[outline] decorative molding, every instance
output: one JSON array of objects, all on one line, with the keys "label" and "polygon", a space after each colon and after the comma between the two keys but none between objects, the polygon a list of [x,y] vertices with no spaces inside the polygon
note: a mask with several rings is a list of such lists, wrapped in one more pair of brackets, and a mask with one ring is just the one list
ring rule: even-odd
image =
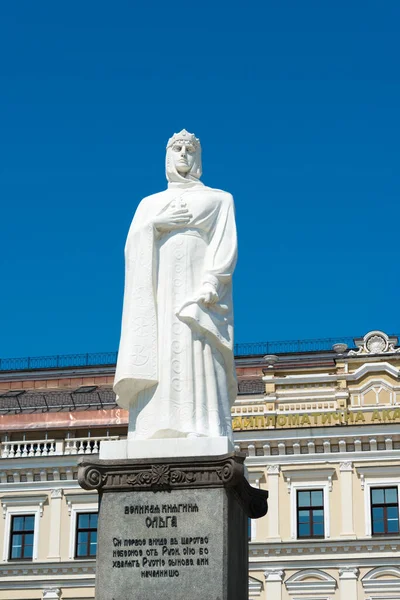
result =
[{"label": "decorative molding", "polygon": [[353,468],[353,463],[350,461],[345,461],[340,463],[340,468],[339,466],[340,472],[352,472]]},{"label": "decorative molding", "polygon": [[[69,516],[71,516],[74,506],[79,505],[80,508],[88,510],[95,507],[97,511],[99,498],[97,492],[91,493],[86,493],[82,491],[81,493],[64,493],[65,498],[67,503]],[[90,507],[86,505],[91,505]]]},{"label": "decorative molding", "polygon": [[366,479],[371,479],[375,481],[369,483],[369,485],[378,485],[381,483],[384,487],[384,485],[388,485],[388,481],[384,480],[390,478],[393,480],[389,483],[395,482],[397,484],[398,481],[399,467],[395,465],[393,466],[382,466],[378,464],[375,466],[370,466],[366,467],[360,466],[356,466],[356,470],[360,477],[361,490],[365,490]]},{"label": "decorative molding", "polygon": [[249,456],[255,456],[256,454],[256,449],[254,444],[249,444],[247,450]]},{"label": "decorative molding", "polygon": [[262,592],[264,588],[263,582],[262,582],[257,579],[253,577],[249,576],[248,583],[249,597],[252,598],[256,597],[260,597]]},{"label": "decorative molding", "polygon": [[292,485],[294,481],[303,481],[305,480],[313,482],[313,483],[326,480],[328,483],[328,487],[329,491],[332,491],[332,478],[335,472],[335,468],[315,468],[312,466],[298,470],[282,469],[283,475],[287,483],[288,489],[288,493],[290,494],[292,489]]},{"label": "decorative molding", "polygon": [[348,354],[351,356],[370,355],[396,353],[400,352],[400,348],[395,348],[399,339],[396,336],[390,337],[382,331],[375,330],[370,332],[369,332],[362,338],[355,338],[354,341],[358,350],[350,350]]},{"label": "decorative molding", "polygon": [[330,574],[318,569],[304,569],[293,574],[290,578],[285,581],[285,585],[288,592],[291,595],[298,593],[303,594],[309,593],[312,594],[321,592],[324,593],[334,593],[337,587],[337,582]]},{"label": "decorative molding", "polygon": [[[9,593],[10,589],[14,591],[19,590],[44,590],[51,591],[58,588],[70,589],[81,588],[94,588],[95,582],[95,559],[91,560],[89,559],[84,561],[78,560],[53,563],[49,561],[38,561],[19,563],[6,563],[0,564],[0,590],[5,590]],[[81,594],[79,594],[76,598],[81,598]],[[28,597],[32,597],[31,593]],[[5,596],[9,599],[9,595]]]},{"label": "decorative molding", "polygon": [[60,588],[47,588],[43,590],[43,600],[60,600],[61,596],[61,592]]},{"label": "decorative molding", "polygon": [[357,381],[366,375],[372,373],[380,373],[385,372],[395,378],[399,378],[400,374],[400,370],[393,365],[385,361],[380,362],[367,362],[362,365],[352,373],[343,375],[343,379],[344,378],[348,381]]},{"label": "decorative molding", "polygon": [[[286,541],[284,544],[280,542],[251,542],[249,545],[249,554],[252,560],[256,559],[259,561],[263,559],[269,560],[271,558],[276,557],[282,560],[282,555],[286,556],[285,561],[288,561],[290,556],[297,559],[301,557],[309,559],[311,554],[316,559],[323,556],[325,560],[330,555],[336,562],[338,555],[345,555],[356,554],[357,556],[364,554],[370,560],[371,555],[376,554],[388,556],[400,553],[400,538],[387,539],[382,538],[376,539],[371,539],[365,538],[361,540],[345,539],[328,539],[308,540],[304,541],[300,540],[296,540]],[[385,562],[389,559],[384,558]]]},{"label": "decorative molding", "polygon": [[357,567],[346,566],[339,569],[339,579],[342,580],[358,580],[359,570]]},{"label": "decorative molding", "polygon": [[97,489],[102,492],[129,490],[167,491],[175,489],[190,489],[219,488],[224,487],[231,490],[249,518],[258,518],[264,516],[267,512],[267,504],[268,492],[250,486],[244,475],[244,455],[237,453],[230,453],[219,457],[193,457],[164,459],[160,458],[133,460],[91,460],[81,459],[79,463],[78,479],[81,486],[85,489],[90,491]]},{"label": "decorative molding", "polygon": [[63,496],[63,489],[61,488],[54,488],[50,490],[50,494],[52,499],[61,499]]},{"label": "decorative molding", "polygon": [[[274,383],[276,385],[285,385],[322,384],[327,383],[332,384],[332,388],[328,389],[324,392],[325,399],[332,394],[334,395],[338,390],[333,387],[338,380],[345,381],[356,381],[368,373],[377,372],[386,372],[396,378],[399,378],[400,370],[386,361],[381,362],[367,362],[362,365],[352,373],[343,373],[321,374],[313,372],[309,374],[303,373],[300,375],[289,375],[282,377],[262,377],[264,382]],[[283,390],[279,390],[278,395],[282,394]],[[397,351],[400,351],[400,347]]]},{"label": "decorative molding", "polygon": [[268,464],[270,465],[266,465],[266,468],[268,476],[279,475],[280,469],[280,465],[278,464]]},{"label": "decorative molding", "polygon": [[157,491],[174,489],[232,487],[236,485],[244,475],[244,457],[239,454],[228,454],[221,458],[193,457],[188,460],[178,458],[164,459],[142,459],[133,461],[115,460],[90,460],[80,459],[79,464],[78,479],[81,486],[87,490],[111,491],[132,490],[150,490]]},{"label": "decorative molding", "polygon": [[392,466],[384,466],[380,465],[372,466],[365,466],[367,467],[362,466],[356,466],[356,470],[360,475],[364,475],[364,477],[380,477],[378,478],[387,477],[399,477],[399,466],[394,465]]},{"label": "decorative molding", "polygon": [[2,506],[3,513],[3,517],[5,520],[9,507],[31,506],[38,507],[40,516],[41,518],[43,515],[43,504],[47,501],[48,497],[47,495],[28,495],[24,496],[3,496],[0,501]]},{"label": "decorative molding", "polygon": [[269,568],[265,570],[264,571],[264,575],[266,582],[282,582],[284,577],[284,571],[280,569],[273,568]]},{"label": "decorative molding", "polygon": [[247,477],[250,484],[255,486],[256,488],[260,488],[260,481],[265,478],[264,477],[264,470],[256,470],[258,471],[249,470],[247,474]]},{"label": "decorative molding", "polygon": [[400,568],[395,566],[384,566],[375,568],[368,572],[361,580],[362,585],[365,592],[400,592]]},{"label": "decorative molding", "polygon": [[[333,434],[329,441],[322,438],[315,439],[315,454],[308,454],[307,438],[300,438],[304,444],[299,443],[299,433],[297,429],[297,440],[286,439],[286,451],[284,455],[278,453],[278,449],[276,443],[277,439],[271,440],[269,447],[269,453],[246,458],[246,463],[249,468],[259,469],[275,463],[279,464],[282,470],[289,468],[294,468],[311,462],[319,468],[331,462],[337,463],[350,461],[356,463],[363,461],[382,463],[383,460],[400,460],[400,444],[397,438],[398,432],[393,431],[394,427],[398,428],[400,424],[381,424],[379,430],[360,436],[360,430],[356,436],[352,431],[346,438],[346,451],[340,451],[339,441]],[[251,432],[258,434],[256,440],[262,445],[266,431]],[[370,440],[377,440],[376,450],[371,449]],[[384,436],[384,440],[378,439]]]}]

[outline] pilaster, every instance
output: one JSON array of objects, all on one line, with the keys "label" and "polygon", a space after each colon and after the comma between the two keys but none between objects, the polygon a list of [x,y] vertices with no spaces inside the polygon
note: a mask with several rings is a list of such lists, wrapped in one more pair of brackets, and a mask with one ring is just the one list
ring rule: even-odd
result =
[{"label": "pilaster", "polygon": [[267,475],[268,479],[267,482],[269,494],[269,509],[267,515],[268,533],[267,535],[268,541],[281,541],[280,533],[279,510],[279,480],[280,466],[276,464],[267,466]]},{"label": "pilaster", "polygon": [[264,573],[266,584],[266,597],[269,600],[282,600],[282,592],[284,575],[284,571],[279,569],[275,569],[271,568],[264,571]]},{"label": "pilaster", "polygon": [[341,500],[341,537],[353,538],[355,537],[353,512],[353,465],[351,461],[340,462],[340,478]]},{"label": "pilaster", "polygon": [[358,584],[359,569],[354,567],[344,567],[339,570],[339,580],[340,600],[358,600],[357,590]]},{"label": "pilaster", "polygon": [[[61,514],[63,490],[60,488],[51,489],[51,502],[50,506],[51,512],[51,524],[49,536],[49,552],[48,557],[50,560],[59,561],[61,560],[60,548],[61,528]],[[54,598],[52,596],[48,596],[48,598]],[[57,598],[60,596],[53,596]]]}]

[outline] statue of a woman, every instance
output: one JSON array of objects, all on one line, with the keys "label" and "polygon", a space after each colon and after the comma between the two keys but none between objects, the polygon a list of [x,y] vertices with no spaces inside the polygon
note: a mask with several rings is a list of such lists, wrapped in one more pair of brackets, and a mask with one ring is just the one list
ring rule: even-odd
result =
[{"label": "statue of a woman", "polygon": [[237,256],[237,245],[233,198],[229,193],[207,187],[201,183],[201,149],[199,139],[184,130],[170,138],[167,146],[166,165],[168,189],[143,199],[137,209],[128,236],[125,249],[126,273],[121,339],[114,387],[119,405],[130,409],[128,439],[195,437],[199,436],[232,438],[231,407],[237,392],[233,352],[232,276]]}]

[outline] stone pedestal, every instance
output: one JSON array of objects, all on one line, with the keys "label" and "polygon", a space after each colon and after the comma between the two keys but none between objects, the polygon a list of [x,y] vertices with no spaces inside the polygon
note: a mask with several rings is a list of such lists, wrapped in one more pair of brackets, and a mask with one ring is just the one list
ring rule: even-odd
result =
[{"label": "stone pedestal", "polygon": [[154,600],[160,597],[167,600],[246,600],[248,596],[248,518],[257,518],[266,514],[268,492],[251,487],[244,476],[244,454],[229,453],[222,456],[173,458],[158,458],[135,460],[81,460],[79,468],[79,483],[86,490],[99,490],[100,499],[96,578],[96,600]]}]

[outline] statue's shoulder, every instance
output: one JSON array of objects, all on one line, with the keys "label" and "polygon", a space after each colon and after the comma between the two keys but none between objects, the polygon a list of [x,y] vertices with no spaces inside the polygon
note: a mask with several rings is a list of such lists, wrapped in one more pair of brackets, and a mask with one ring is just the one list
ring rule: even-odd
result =
[{"label": "statue's shoulder", "polygon": [[150,195],[143,198],[138,204],[135,212],[134,219],[137,220],[146,215],[149,210],[152,214],[155,209],[165,194],[165,191],[161,191]]},{"label": "statue's shoulder", "polygon": [[233,198],[232,194],[224,190],[223,190],[216,188],[208,188],[214,193],[215,193],[218,198],[218,200],[224,203],[233,203]]},{"label": "statue's shoulder", "polygon": [[154,201],[158,200],[161,196],[165,195],[165,190],[158,192],[145,197],[140,201],[139,206],[144,205],[146,205],[150,203],[154,203]]}]

